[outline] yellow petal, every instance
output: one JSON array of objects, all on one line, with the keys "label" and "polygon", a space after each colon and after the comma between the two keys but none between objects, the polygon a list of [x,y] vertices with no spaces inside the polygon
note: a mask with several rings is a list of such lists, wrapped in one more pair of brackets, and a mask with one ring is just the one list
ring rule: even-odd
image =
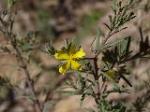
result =
[{"label": "yellow petal", "polygon": [[65,74],[70,67],[70,62],[68,62],[66,63],[61,66],[60,65],[59,71],[61,74]]},{"label": "yellow petal", "polygon": [[56,59],[61,60],[65,60],[69,59],[69,55],[65,53],[61,52],[63,51],[59,51],[54,54],[54,55]]},{"label": "yellow petal", "polygon": [[71,69],[74,70],[80,70],[81,66],[82,65],[77,62],[72,60],[71,63]]},{"label": "yellow petal", "polygon": [[76,52],[73,56],[74,59],[77,59],[82,58],[86,55],[83,49],[81,47],[80,50]]}]

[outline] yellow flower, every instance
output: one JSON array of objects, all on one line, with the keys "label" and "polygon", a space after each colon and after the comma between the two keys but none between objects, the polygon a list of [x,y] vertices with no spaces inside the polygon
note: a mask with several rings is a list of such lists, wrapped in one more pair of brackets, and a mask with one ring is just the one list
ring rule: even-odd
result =
[{"label": "yellow flower", "polygon": [[54,55],[56,59],[64,62],[64,63],[63,65],[59,67],[59,71],[61,74],[65,74],[67,71],[68,70],[79,70],[81,69],[81,65],[78,61],[83,58],[84,58],[85,54],[84,50],[82,48],[78,49],[74,46],[71,44],[70,45],[67,49],[65,48],[64,48],[61,50],[60,51],[56,51],[56,53]]}]

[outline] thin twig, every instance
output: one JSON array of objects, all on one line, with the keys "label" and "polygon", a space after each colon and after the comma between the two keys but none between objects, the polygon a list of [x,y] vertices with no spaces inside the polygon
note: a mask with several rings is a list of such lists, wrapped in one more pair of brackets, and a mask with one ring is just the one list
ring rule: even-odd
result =
[{"label": "thin twig", "polygon": [[141,58],[147,54],[149,54],[150,53],[150,49],[147,50],[147,51],[142,54],[143,53],[139,52],[132,56],[124,60],[119,62],[120,64],[123,63],[127,62]]},{"label": "thin twig", "polygon": [[50,89],[49,90],[47,93],[44,101],[43,104],[47,102],[49,100],[50,100],[55,89],[56,90],[59,86],[60,88],[60,86],[65,80],[69,78],[69,74],[66,75],[62,77],[60,77],[60,78],[55,85],[56,86],[52,86],[54,87]]},{"label": "thin twig", "polygon": [[42,109],[39,101],[36,95],[36,90],[35,92],[34,84],[30,76],[30,74],[27,68],[27,66],[19,50],[15,44],[14,46],[14,44],[11,40],[11,43],[16,51],[18,59],[18,62],[20,59],[20,64],[21,62],[20,66],[24,71],[27,78],[27,81],[30,88],[34,97],[35,107],[37,111],[38,112],[42,112]]},{"label": "thin twig", "polygon": [[[14,21],[14,17],[10,22],[10,23],[7,27],[6,33],[2,32],[7,38],[8,36],[12,46],[16,52],[16,57],[18,58],[18,62],[20,62],[20,67],[24,70],[27,80],[27,84],[28,82],[29,87],[31,90],[34,97],[34,100],[36,112],[42,112],[42,109],[39,101],[36,95],[36,90],[35,92],[34,84],[30,76],[30,74],[28,70],[26,62],[24,60],[24,58],[23,58],[21,53],[17,45],[16,37],[12,30]],[[2,19],[1,22],[3,21]]]}]

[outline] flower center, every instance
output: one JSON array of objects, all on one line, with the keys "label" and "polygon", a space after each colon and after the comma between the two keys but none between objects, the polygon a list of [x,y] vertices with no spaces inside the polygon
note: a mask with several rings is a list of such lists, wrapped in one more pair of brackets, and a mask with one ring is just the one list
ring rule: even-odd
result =
[{"label": "flower center", "polygon": [[73,55],[70,55],[69,58],[70,61],[73,60]]}]

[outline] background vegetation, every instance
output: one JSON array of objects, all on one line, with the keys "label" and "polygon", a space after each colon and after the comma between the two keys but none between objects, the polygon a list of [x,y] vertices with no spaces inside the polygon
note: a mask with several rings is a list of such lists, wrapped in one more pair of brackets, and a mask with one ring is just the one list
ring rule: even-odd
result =
[{"label": "background vegetation", "polygon": [[[150,0],[131,0],[131,3],[123,8],[125,2],[120,7],[119,0],[113,0],[115,1],[107,0],[1,0],[0,3],[0,76],[0,112],[69,112],[83,112],[87,111],[114,112],[149,112],[150,108],[150,41],[149,43],[150,35]],[[113,88],[113,92],[109,94],[106,99],[105,93],[100,103],[100,111],[94,100],[86,89],[88,90],[85,81],[86,75],[84,74],[80,76],[79,73],[68,73],[65,75],[61,75],[58,71],[58,64],[60,63],[47,53],[54,48],[59,49],[63,46],[66,39],[69,40],[75,40],[76,43],[80,44],[85,51],[88,57],[92,57],[104,47],[108,49],[102,53],[104,55],[99,55],[98,66],[103,66],[102,63],[107,61],[112,64],[113,62],[125,65],[127,71],[131,74],[126,76],[132,85],[132,87],[128,86],[122,79],[119,83],[125,92],[123,92],[114,84],[108,83],[109,89]],[[103,39],[109,43],[104,46],[100,46],[101,40],[96,40],[101,38],[106,37]],[[115,49],[117,45],[122,51],[118,53]],[[123,10],[120,17],[120,11],[117,12],[119,7]],[[90,67],[90,63],[86,65],[86,67]],[[130,48],[128,45],[130,42]],[[89,49],[93,49],[93,52]]]}]

